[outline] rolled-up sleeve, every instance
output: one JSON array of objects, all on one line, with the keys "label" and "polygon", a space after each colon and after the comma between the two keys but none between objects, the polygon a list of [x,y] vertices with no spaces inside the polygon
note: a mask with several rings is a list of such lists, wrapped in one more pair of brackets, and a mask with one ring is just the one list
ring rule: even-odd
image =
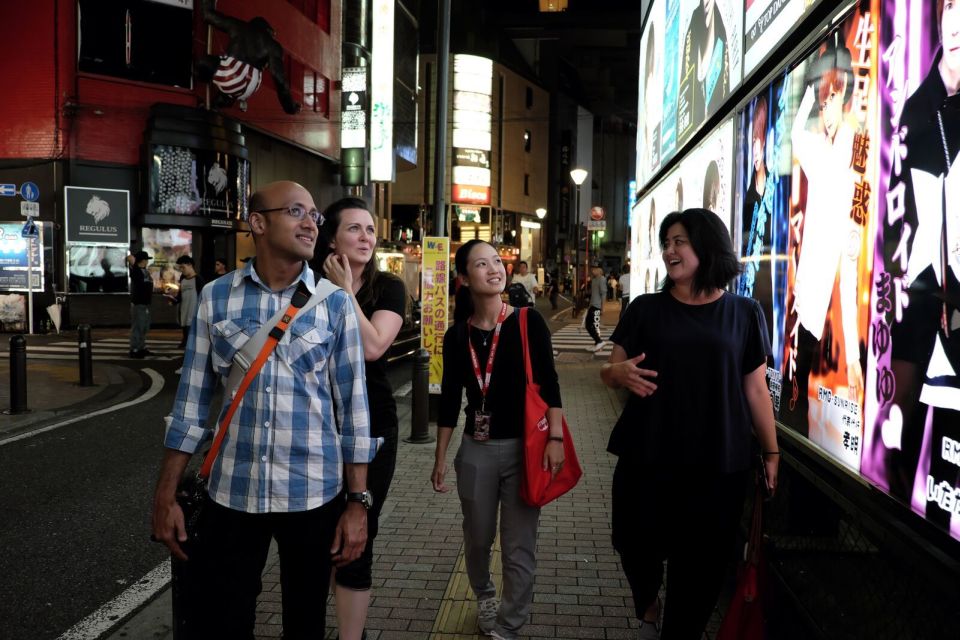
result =
[{"label": "rolled-up sleeve", "polygon": [[370,420],[367,394],[363,346],[353,306],[348,300],[344,302],[345,294],[338,292],[335,296],[340,299],[339,316],[335,330],[336,339],[330,356],[330,367],[331,385],[341,442],[341,449],[344,462],[348,464],[365,464],[373,460],[384,438],[370,438]]},{"label": "rolled-up sleeve", "polygon": [[191,454],[196,452],[206,440],[212,436],[213,431],[207,424],[210,403],[218,378],[213,369],[210,356],[211,346],[209,323],[211,308],[208,296],[201,294],[196,320],[193,324],[189,336],[180,380],[171,414],[165,417],[166,428],[164,447]]}]

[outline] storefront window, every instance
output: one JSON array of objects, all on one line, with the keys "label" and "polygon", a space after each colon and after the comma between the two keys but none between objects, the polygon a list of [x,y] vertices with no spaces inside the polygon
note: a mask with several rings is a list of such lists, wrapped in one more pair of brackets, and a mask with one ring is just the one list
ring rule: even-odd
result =
[{"label": "storefront window", "polygon": [[158,229],[144,228],[142,231],[143,249],[152,257],[147,268],[153,279],[155,291],[166,293],[175,293],[179,288],[179,277],[175,267],[177,259],[183,256],[192,256],[192,231],[180,229]]},{"label": "storefront window", "polygon": [[126,261],[127,249],[121,246],[69,244],[67,250],[68,287],[69,293],[125,293],[129,291],[128,273]]}]

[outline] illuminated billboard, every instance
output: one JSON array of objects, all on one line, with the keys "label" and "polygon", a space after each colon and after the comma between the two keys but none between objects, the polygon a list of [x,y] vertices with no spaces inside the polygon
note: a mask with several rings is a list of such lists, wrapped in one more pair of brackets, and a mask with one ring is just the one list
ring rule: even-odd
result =
[{"label": "illuminated billboard", "polygon": [[393,122],[394,118],[393,94],[394,84],[394,38],[395,4],[394,0],[374,0],[372,8],[372,31],[373,53],[371,67],[371,84],[370,91],[371,113],[370,150],[370,180],[390,182],[394,179]]},{"label": "illuminated billboard", "polygon": [[821,0],[744,0],[744,50],[743,73],[744,77],[748,76],[809,12]]},{"label": "illuminated billboard", "polygon": [[861,474],[954,538],[960,539],[960,372],[960,171],[957,166],[960,143],[960,96],[947,97],[945,78],[960,79],[960,3],[883,0],[880,40],[881,53],[880,176],[875,198],[879,206],[875,243],[872,316],[868,345],[867,400]]},{"label": "illuminated billboard", "polygon": [[489,155],[492,145],[492,99],[493,65],[491,60],[476,56],[459,54],[454,56],[454,80],[452,130],[452,191],[451,198],[454,203],[489,204],[491,179]]},{"label": "illuminated billboard", "polygon": [[641,190],[656,172],[683,146],[708,118],[718,111],[741,81],[743,8],[740,0],[662,0],[654,3],[641,38],[638,112],[640,123],[637,139],[637,181]]}]

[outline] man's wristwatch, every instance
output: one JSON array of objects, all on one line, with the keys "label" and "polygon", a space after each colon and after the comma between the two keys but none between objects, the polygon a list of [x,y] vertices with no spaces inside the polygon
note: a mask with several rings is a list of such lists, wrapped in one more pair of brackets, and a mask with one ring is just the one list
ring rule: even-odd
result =
[{"label": "man's wristwatch", "polygon": [[368,490],[354,493],[348,492],[346,495],[347,502],[355,502],[359,503],[368,511],[373,505],[373,494]]}]

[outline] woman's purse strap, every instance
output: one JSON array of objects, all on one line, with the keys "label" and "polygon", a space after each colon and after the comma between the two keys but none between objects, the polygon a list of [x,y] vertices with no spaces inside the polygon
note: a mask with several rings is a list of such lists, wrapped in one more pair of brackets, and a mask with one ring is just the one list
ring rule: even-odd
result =
[{"label": "woman's purse strap", "polygon": [[[266,331],[266,338],[256,357],[246,370],[244,376],[235,390],[229,407],[222,420],[210,449],[197,476],[204,480],[208,477],[234,414],[244,394],[265,363],[296,316],[303,309],[310,309],[339,288],[322,279],[317,285],[314,295],[310,296],[303,284],[298,288],[292,297],[290,304],[273,326]],[[227,393],[231,392],[229,384],[226,388]],[[235,362],[231,369],[238,367]],[[255,336],[250,340],[254,340],[259,336]],[[325,282],[328,286],[321,286]]]},{"label": "woman's purse strap", "polygon": [[519,327],[521,336],[525,367],[526,380],[527,384],[533,384],[533,376],[529,345],[528,332],[527,307],[522,307],[518,309],[519,317]]}]

